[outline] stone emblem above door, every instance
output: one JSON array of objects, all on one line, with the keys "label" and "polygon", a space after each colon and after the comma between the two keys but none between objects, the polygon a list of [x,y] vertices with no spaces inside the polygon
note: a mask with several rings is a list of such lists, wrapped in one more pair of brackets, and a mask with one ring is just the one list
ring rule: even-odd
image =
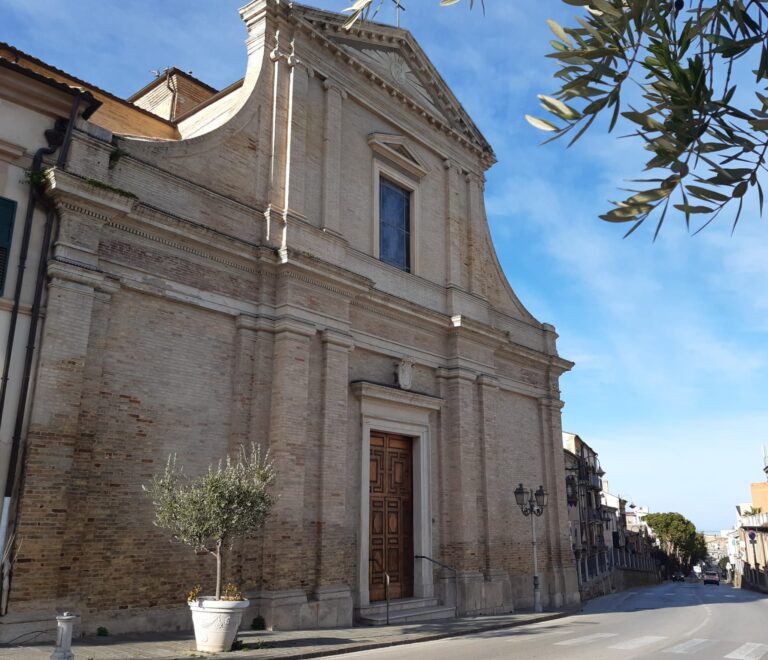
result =
[{"label": "stone emblem above door", "polygon": [[400,389],[409,390],[412,388],[414,364],[414,361],[404,357],[399,363],[396,363],[396,384]]}]

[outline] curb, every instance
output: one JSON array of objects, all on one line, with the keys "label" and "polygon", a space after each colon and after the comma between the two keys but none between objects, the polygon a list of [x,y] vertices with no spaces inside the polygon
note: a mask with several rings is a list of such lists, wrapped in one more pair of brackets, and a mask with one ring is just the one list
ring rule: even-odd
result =
[{"label": "curb", "polygon": [[[535,619],[480,625],[475,628],[442,632],[404,639],[396,639],[388,641],[361,643],[335,649],[315,650],[286,655],[269,655],[238,652],[236,658],[266,660],[303,660],[313,658],[332,656],[391,647],[463,636],[492,631],[525,626],[567,617],[579,612],[581,608],[574,609],[547,614]],[[172,660],[189,660],[189,656],[180,656]],[[218,657],[234,657],[232,656],[210,656],[212,660]]]}]

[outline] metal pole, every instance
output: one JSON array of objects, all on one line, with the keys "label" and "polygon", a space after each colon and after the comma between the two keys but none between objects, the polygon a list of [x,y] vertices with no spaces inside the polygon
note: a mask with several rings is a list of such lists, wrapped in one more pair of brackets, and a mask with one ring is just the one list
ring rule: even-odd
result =
[{"label": "metal pole", "polygon": [[390,575],[386,572],[384,573],[385,581],[385,587],[386,609],[386,624],[390,626],[390,597],[389,593],[390,581]]},{"label": "metal pole", "polygon": [[532,521],[532,538],[533,560],[533,565],[534,573],[533,577],[534,595],[534,612],[543,612],[541,597],[539,582],[537,555],[536,526],[535,523],[536,516],[534,512],[535,501],[531,496],[530,504],[531,512],[530,516]]},{"label": "metal pole", "polygon": [[752,546],[753,550],[753,567],[754,573],[754,581],[759,584],[759,573],[756,555],[756,540],[751,538],[750,542]]}]

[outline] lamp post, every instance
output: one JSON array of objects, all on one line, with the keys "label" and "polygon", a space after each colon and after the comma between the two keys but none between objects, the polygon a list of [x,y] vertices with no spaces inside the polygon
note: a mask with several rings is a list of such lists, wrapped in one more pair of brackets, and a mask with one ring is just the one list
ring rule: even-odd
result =
[{"label": "lamp post", "polygon": [[530,516],[532,525],[533,574],[534,602],[534,612],[542,612],[542,606],[538,572],[536,530],[535,519],[543,514],[544,509],[547,505],[548,495],[541,484],[535,492],[531,489],[524,488],[521,482],[514,492],[516,502],[520,508],[524,516]]}]

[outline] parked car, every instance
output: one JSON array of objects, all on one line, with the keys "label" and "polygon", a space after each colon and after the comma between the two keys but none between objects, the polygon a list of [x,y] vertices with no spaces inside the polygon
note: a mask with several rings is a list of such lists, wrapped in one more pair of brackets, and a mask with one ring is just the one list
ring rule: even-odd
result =
[{"label": "parked car", "polygon": [[718,572],[714,571],[707,571],[704,573],[703,582],[705,584],[712,584],[719,585],[720,581],[720,576]]},{"label": "parked car", "polygon": [[685,580],[684,576],[682,572],[677,571],[672,574],[671,579],[674,582],[684,582]]}]

